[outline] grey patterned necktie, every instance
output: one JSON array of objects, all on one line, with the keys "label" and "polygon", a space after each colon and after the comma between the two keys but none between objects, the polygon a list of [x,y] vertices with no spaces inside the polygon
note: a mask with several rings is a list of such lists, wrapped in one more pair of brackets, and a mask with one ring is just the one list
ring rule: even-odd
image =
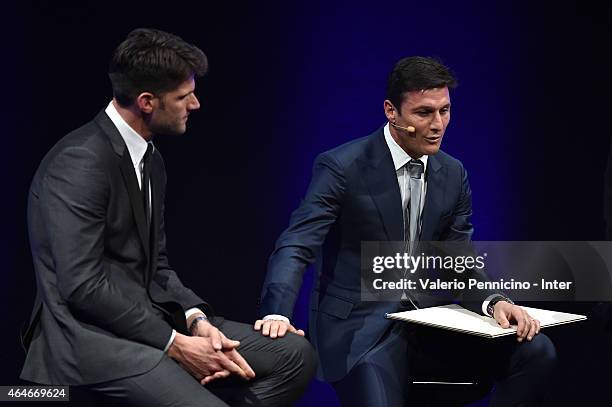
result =
[{"label": "grey patterned necktie", "polygon": [[404,239],[408,242],[409,254],[412,255],[420,234],[420,215],[422,188],[422,177],[424,170],[424,164],[419,160],[411,159],[406,165],[407,171],[409,176],[407,182],[409,199],[405,213],[404,230]]},{"label": "grey patterned necktie", "polygon": [[[406,243],[406,249],[409,255],[413,255],[417,245],[420,233],[420,215],[422,188],[422,175],[424,171],[424,164],[419,160],[412,159],[406,165],[408,179],[405,183],[405,189],[404,193],[408,196],[408,202],[404,211],[404,240]],[[418,308],[414,300],[403,290],[400,303],[405,307],[411,307]]]}]

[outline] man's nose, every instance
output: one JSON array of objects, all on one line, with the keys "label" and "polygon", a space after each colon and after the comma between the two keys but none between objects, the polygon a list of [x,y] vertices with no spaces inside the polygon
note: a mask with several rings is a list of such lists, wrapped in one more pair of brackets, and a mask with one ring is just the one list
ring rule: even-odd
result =
[{"label": "man's nose", "polygon": [[432,120],[430,126],[430,130],[434,132],[439,132],[442,130],[443,126],[443,121],[441,116],[439,112],[435,112]]},{"label": "man's nose", "polygon": [[198,98],[193,94],[189,105],[188,106],[189,110],[196,110],[200,108],[200,104]]}]

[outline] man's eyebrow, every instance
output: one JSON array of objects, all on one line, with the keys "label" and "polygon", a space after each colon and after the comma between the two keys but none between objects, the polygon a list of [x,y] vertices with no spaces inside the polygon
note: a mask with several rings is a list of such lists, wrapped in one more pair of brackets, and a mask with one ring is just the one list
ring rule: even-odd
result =
[{"label": "man's eyebrow", "polygon": [[[436,107],[431,105],[419,105],[413,108],[412,107],[412,111],[425,110],[429,111],[433,111],[436,110]],[[451,104],[450,102],[440,107],[440,109],[445,108],[447,108],[451,106]]]}]

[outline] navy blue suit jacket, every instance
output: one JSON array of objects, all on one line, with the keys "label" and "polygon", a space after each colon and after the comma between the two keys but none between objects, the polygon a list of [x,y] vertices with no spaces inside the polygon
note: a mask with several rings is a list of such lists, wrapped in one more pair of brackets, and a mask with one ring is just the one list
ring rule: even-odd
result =
[{"label": "navy blue suit jacket", "polygon": [[[270,260],[262,294],[262,315],[277,314],[291,317],[301,284],[303,272],[310,263],[317,262],[317,278],[310,300],[309,335],[319,355],[319,377],[329,381],[340,380],[364,354],[375,345],[392,323],[383,316],[398,309],[398,302],[360,302],[361,241],[403,241],[403,227],[401,197],[392,157],[384,138],[383,127],[369,136],[355,140],[323,153],[316,158],[311,182],[304,200],[291,217],[290,226],[280,235]],[[472,214],[471,193],[466,172],[461,163],[443,151],[429,157],[427,172],[427,188],[422,217],[421,241],[470,240],[473,230],[470,219]],[[480,313],[481,300],[477,301],[463,303],[468,308]],[[433,298],[422,306],[438,305]]]}]

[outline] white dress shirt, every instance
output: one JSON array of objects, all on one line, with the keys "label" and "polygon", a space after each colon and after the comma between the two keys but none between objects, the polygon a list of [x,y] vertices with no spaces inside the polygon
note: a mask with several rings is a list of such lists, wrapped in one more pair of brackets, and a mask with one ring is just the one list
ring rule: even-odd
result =
[{"label": "white dress shirt", "polygon": [[[149,144],[153,142],[148,142],[133,129],[129,125],[121,116],[114,105],[112,100],[105,110],[105,112],[118,130],[126,145],[132,161],[139,186],[142,190],[143,167],[144,163],[143,159]],[[204,314],[199,308],[190,308],[185,313],[186,319],[195,314],[200,313]],[[171,336],[164,350],[164,353],[170,347],[176,335],[176,332],[173,328]],[[151,188],[149,188],[149,205],[151,205]],[[154,146],[152,151],[155,151]]]},{"label": "white dress shirt", "polygon": [[[389,124],[387,123],[384,128],[384,134],[386,143],[391,153],[392,158],[402,199],[402,207],[405,214],[409,199],[409,188],[407,188],[409,176],[406,164],[413,158],[400,147],[391,135],[389,128]],[[425,177],[428,161],[428,156],[423,155],[417,160],[422,162],[424,171],[421,175],[421,200],[419,210],[419,219],[421,219],[422,211],[424,206],[426,190],[426,184]]]}]

